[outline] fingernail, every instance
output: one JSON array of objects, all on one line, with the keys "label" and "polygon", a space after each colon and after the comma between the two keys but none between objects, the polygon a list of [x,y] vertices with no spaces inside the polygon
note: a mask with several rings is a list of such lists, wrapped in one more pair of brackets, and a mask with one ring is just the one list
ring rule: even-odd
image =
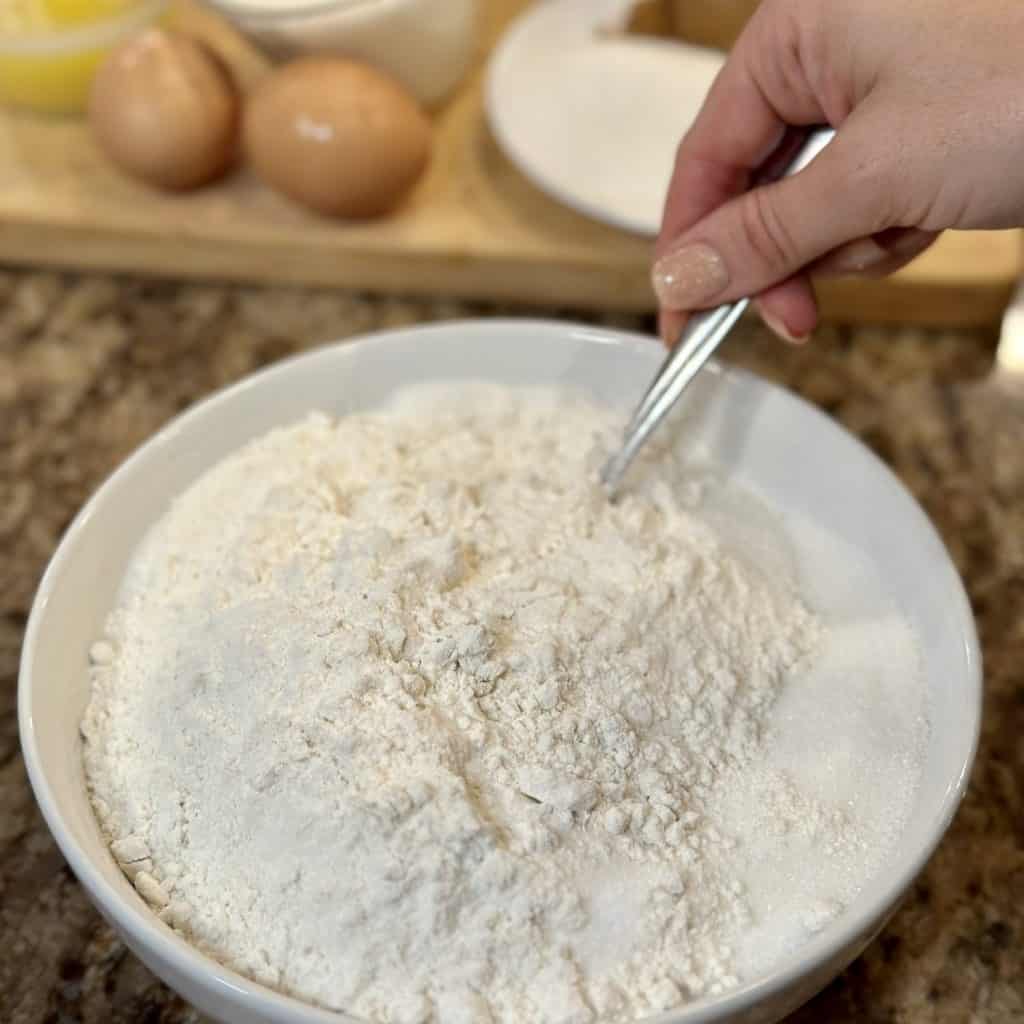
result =
[{"label": "fingernail", "polygon": [[688,317],[681,313],[670,310],[661,310],[658,317],[658,325],[659,335],[663,343],[669,348],[673,348],[678,341],[682,330]]},{"label": "fingernail", "polygon": [[704,243],[695,243],[666,253],[655,263],[652,273],[652,283],[660,304],[668,309],[685,310],[699,307],[711,300],[728,286],[730,278],[724,261],[716,249]]},{"label": "fingernail", "polygon": [[796,334],[789,329],[782,321],[766,311],[762,310],[761,315],[763,321],[768,328],[780,338],[788,343],[796,345],[801,345],[807,342],[811,335],[807,333],[800,335]]},{"label": "fingernail", "polygon": [[889,259],[893,255],[870,238],[865,238],[849,243],[827,260],[830,268],[833,272],[842,274],[863,272]]}]

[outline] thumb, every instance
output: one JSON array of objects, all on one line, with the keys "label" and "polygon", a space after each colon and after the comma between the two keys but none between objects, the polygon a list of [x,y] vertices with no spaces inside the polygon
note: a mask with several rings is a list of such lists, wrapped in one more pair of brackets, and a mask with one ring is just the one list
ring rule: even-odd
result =
[{"label": "thumb", "polygon": [[849,241],[871,235],[890,226],[892,192],[884,165],[867,160],[849,136],[841,132],[808,167],[793,176],[750,190],[717,208],[675,240],[653,265],[652,280],[661,308],[669,310],[691,310],[757,294],[797,273],[816,260]]}]

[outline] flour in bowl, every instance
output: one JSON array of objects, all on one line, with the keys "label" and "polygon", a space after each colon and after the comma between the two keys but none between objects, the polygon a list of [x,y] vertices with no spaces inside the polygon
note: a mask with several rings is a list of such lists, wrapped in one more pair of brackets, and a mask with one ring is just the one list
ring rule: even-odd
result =
[{"label": "flour in bowl", "polygon": [[[825,687],[832,630],[798,593],[795,565],[780,534],[767,528],[754,544],[718,524],[726,490],[710,469],[684,465],[654,445],[628,494],[610,505],[593,472],[618,427],[616,416],[579,398],[469,384],[407,391],[385,409],[332,419],[320,413],[266,435],[214,467],[182,495],[137,551],[105,637],[93,647],[93,696],[83,724],[85,766],[95,809],[114,856],[152,909],[208,954],[251,978],[319,1005],[394,1024],[555,1024],[635,1018],[731,988],[834,918],[875,868],[910,805],[920,710],[911,686],[892,700],[900,727],[871,755],[886,777],[872,781],[852,750],[850,771],[871,793],[863,812],[845,788],[820,781],[831,750],[815,753],[810,772],[773,723],[779,706],[802,721],[822,699],[799,694],[801,677]],[[820,859],[794,881],[792,855]],[[897,624],[891,646],[914,653]]]}]

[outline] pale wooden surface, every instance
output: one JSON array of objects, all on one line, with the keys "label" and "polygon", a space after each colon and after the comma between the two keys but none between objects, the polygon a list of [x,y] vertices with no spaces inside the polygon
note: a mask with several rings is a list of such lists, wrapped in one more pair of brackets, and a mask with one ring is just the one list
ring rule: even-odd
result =
[{"label": "pale wooden surface", "polygon": [[[647,310],[654,306],[647,276],[650,243],[593,222],[549,200],[504,160],[488,133],[482,111],[479,72],[436,119],[435,152],[430,170],[405,205],[388,219],[366,224],[337,223],[309,214],[264,188],[244,168],[225,182],[194,194],[175,196],[156,193],[123,177],[95,150],[84,123],[0,113],[0,261],[194,277],[284,282],[624,310]],[[827,313],[837,319],[959,324],[996,322],[1023,261],[1017,234],[951,236],[895,279],[885,282],[832,282],[821,289]],[[214,19],[182,3],[180,22],[216,43],[247,81],[259,76],[263,62]],[[488,0],[482,57],[504,26],[529,0]]]}]

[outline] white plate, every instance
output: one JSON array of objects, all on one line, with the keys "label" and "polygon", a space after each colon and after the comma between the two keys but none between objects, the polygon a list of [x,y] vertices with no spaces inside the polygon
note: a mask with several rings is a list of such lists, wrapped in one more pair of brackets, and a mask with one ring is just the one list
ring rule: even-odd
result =
[{"label": "white plate", "polygon": [[539,187],[566,204],[598,220],[642,235],[656,235],[678,141],[691,124],[724,58],[721,53],[667,40],[601,36],[600,27],[619,18],[624,0],[548,0],[529,9],[514,22],[495,49],[488,68],[485,101],[490,127],[507,158]]},{"label": "white plate", "polygon": [[[338,415],[379,404],[401,387],[427,380],[488,379],[514,386],[569,384],[626,413],[661,361],[661,347],[650,338],[562,323],[492,320],[411,328],[321,348],[254,375],[187,411],[144,445],[98,490],[65,534],[39,588],[28,623],[19,679],[19,723],[23,753],[33,788],[50,830],[88,893],[130,947],[154,972],[208,1015],[231,1024],[340,1024],[353,1019],[313,1008],[248,980],[205,957],[153,915],[121,873],[101,839],[84,784],[78,728],[88,697],[88,649],[103,627],[134,548],[172,500],[213,464],[268,429],[293,422],[314,408]],[[740,482],[766,497],[780,512],[809,517],[858,550],[922,642],[922,664],[932,717],[917,798],[895,851],[846,912],[769,973],[717,998],[704,1000],[657,1018],[675,1024],[776,1021],[819,990],[870,941],[944,833],[965,789],[979,728],[981,683],[977,640],[965,592],[940,540],[913,498],[872,453],[814,407],[748,374],[711,367],[701,372],[688,395],[685,440],[696,439]]]}]

